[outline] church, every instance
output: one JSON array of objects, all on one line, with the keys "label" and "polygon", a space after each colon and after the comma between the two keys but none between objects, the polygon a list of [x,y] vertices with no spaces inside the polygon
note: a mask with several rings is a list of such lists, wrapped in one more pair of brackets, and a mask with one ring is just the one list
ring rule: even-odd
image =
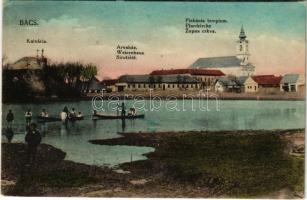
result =
[{"label": "church", "polygon": [[249,61],[249,42],[245,33],[243,26],[242,25],[240,33],[239,38],[236,42],[236,48],[237,54],[233,56],[213,57],[202,58],[198,58],[189,68],[196,68],[213,69],[220,70],[227,75],[240,76],[250,76],[254,74],[255,70],[255,66],[252,65]]}]

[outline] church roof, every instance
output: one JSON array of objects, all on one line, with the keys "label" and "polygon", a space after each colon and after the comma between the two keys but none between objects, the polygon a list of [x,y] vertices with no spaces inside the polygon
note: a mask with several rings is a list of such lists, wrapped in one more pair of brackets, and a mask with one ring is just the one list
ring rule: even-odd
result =
[{"label": "church roof", "polygon": [[217,57],[201,58],[197,59],[190,67],[191,68],[218,68],[240,66],[241,62],[241,60],[235,56],[225,56],[223,57]]},{"label": "church roof", "polygon": [[241,39],[245,39],[246,37],[245,32],[243,26],[244,25],[242,25],[239,37]]}]

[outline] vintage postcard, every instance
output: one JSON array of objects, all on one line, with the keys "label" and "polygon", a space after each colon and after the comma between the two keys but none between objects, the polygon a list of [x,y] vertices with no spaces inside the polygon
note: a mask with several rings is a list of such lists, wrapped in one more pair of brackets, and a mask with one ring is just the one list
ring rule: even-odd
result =
[{"label": "vintage postcard", "polygon": [[3,13],[2,66],[2,97],[1,194],[5,196],[107,197],[198,198],[304,198],[305,156],[305,113],[306,1],[278,2],[185,2],[67,1],[37,1],[3,0]]}]

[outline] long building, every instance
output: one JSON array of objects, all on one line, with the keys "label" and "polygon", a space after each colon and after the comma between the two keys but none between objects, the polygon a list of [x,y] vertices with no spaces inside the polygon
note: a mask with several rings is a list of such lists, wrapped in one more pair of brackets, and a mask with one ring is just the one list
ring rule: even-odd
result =
[{"label": "long building", "polygon": [[214,88],[214,85],[218,77],[225,76],[225,74],[219,70],[198,69],[169,69],[167,70],[156,70],[151,72],[150,75],[187,75],[191,76],[197,80],[200,81],[200,89],[208,89],[210,90]]},{"label": "long building", "polygon": [[118,83],[116,83],[117,90],[118,92],[125,91],[146,91],[150,89],[163,91],[164,90],[199,90],[202,83],[198,80],[189,75],[124,75],[120,77],[119,76]]}]

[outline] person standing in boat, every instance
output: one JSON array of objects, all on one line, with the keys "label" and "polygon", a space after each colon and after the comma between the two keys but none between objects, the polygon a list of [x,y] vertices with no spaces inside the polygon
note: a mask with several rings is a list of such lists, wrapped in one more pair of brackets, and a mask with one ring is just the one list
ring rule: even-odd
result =
[{"label": "person standing in boat", "polygon": [[124,117],[126,114],[125,105],[123,102],[121,105],[121,110],[122,108],[121,112],[121,116]]},{"label": "person standing in boat", "polygon": [[12,125],[14,118],[14,114],[13,114],[11,109],[10,109],[6,117],[7,125],[8,123],[8,128],[11,128],[12,126]]},{"label": "person standing in boat", "polygon": [[27,155],[28,163],[30,163],[30,164],[34,163],[36,158],[37,148],[41,141],[41,135],[39,131],[37,130],[36,125],[35,123],[31,123],[29,126],[29,129],[25,137],[25,140],[28,145],[27,151]]},{"label": "person standing in boat", "polygon": [[32,113],[30,109],[28,109],[28,110],[25,114],[26,123],[28,126],[31,122],[32,118]]},{"label": "person standing in boat", "polygon": [[66,110],[65,109],[65,107],[61,113],[60,112],[60,117],[62,122],[65,123],[67,122],[67,118],[68,116]]},{"label": "person standing in boat", "polygon": [[66,111],[67,116],[69,113],[69,111],[67,106],[65,106],[63,110],[65,113]]}]

